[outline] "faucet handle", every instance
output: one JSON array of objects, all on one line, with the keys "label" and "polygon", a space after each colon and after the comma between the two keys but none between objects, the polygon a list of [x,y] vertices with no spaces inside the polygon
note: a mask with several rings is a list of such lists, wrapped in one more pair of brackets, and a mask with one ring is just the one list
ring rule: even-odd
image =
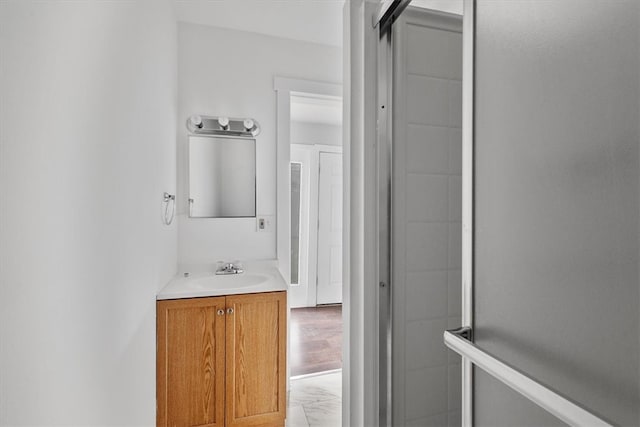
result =
[{"label": "faucet handle", "polygon": [[221,261],[217,261],[216,274],[239,273],[243,272],[242,264],[238,261],[231,262]]}]

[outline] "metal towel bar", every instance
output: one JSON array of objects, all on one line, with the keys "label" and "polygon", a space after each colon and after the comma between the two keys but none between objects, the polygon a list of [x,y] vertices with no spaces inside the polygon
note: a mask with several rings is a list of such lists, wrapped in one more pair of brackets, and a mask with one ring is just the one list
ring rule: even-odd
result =
[{"label": "metal towel bar", "polygon": [[511,388],[518,392],[569,425],[578,427],[605,426],[612,427],[612,425],[586,410],[577,404],[560,395],[504,362],[487,353],[468,340],[472,332],[470,328],[464,327],[459,329],[444,331],[444,342],[448,347]]}]

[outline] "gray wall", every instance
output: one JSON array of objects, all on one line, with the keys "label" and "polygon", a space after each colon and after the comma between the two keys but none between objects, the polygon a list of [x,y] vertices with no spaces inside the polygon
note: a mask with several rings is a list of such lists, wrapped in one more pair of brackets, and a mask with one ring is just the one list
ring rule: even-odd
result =
[{"label": "gray wall", "polygon": [[[477,344],[618,425],[639,425],[639,312],[638,241],[639,207],[638,126],[640,21],[637,1],[568,0],[560,2],[538,1],[478,0],[476,21],[475,178],[475,323]],[[476,372],[475,421],[478,426],[557,425],[561,423],[484,374]]]}]

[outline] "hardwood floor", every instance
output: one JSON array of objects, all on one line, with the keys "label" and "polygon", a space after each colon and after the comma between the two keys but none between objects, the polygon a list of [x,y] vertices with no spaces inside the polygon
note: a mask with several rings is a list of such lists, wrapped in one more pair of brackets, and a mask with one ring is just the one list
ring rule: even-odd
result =
[{"label": "hardwood floor", "polygon": [[342,316],[341,305],[291,309],[290,320],[290,356],[291,376],[302,375],[342,368]]}]

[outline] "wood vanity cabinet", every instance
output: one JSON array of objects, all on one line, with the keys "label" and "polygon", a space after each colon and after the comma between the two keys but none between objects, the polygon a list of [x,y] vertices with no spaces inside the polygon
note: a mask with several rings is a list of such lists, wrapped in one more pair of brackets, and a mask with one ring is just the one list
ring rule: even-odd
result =
[{"label": "wood vanity cabinet", "polygon": [[157,301],[157,426],[185,427],[196,426],[221,427],[225,426],[270,427],[284,426],[286,410],[286,292],[272,292],[214,297]]}]

